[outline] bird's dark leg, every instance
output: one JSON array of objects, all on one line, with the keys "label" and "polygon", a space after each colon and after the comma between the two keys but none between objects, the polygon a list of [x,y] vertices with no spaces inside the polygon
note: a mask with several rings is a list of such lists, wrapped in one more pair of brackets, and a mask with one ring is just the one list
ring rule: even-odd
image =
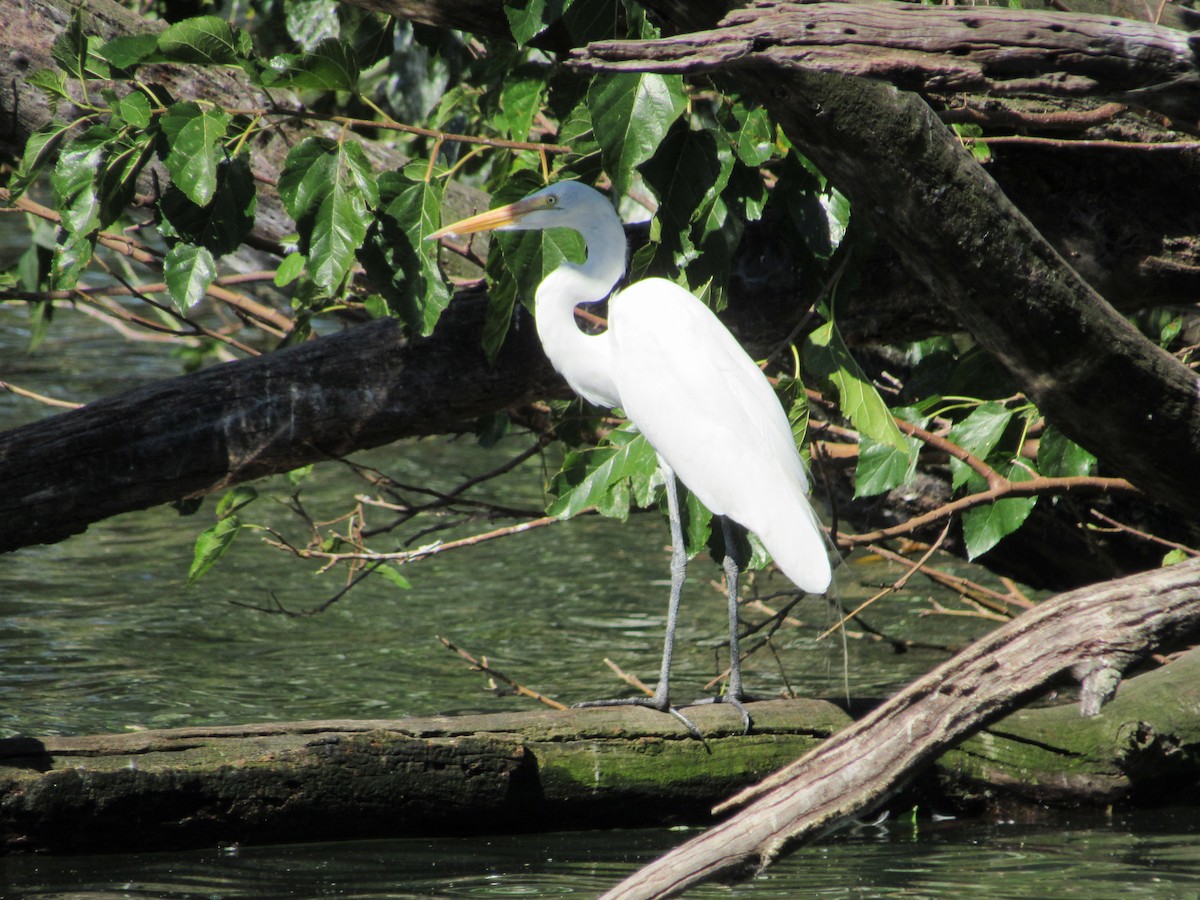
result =
[{"label": "bird's dark leg", "polygon": [[703,736],[693,723],[669,703],[669,683],[675,636],[683,586],[686,574],[687,554],[679,508],[677,481],[672,469],[660,457],[660,465],[666,487],[672,544],[671,577],[671,586],[663,651],[658,683],[653,697],[622,698],[611,700],[586,701],[575,705],[581,707],[623,705],[637,705],[649,707],[670,713],[684,725],[692,736],[704,742]]},{"label": "bird's dark leg", "polygon": [[738,593],[739,561],[737,557],[737,546],[733,523],[728,517],[722,516],[723,533],[725,545],[725,553],[723,564],[727,585],[729,627],[730,675],[724,696],[720,699],[734,707],[741,715],[746,733],[751,730],[751,719],[743,701],[745,697],[742,681],[740,665],[738,602]]}]

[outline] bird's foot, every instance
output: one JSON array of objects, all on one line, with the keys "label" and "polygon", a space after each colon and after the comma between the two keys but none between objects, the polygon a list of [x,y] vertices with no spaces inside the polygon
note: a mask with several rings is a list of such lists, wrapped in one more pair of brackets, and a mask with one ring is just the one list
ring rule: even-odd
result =
[{"label": "bird's foot", "polygon": [[719,696],[699,700],[693,705],[725,703],[730,706],[740,714],[743,723],[744,733],[749,734],[752,728],[752,720],[744,701],[749,699],[743,693],[733,694],[727,692]]},{"label": "bird's foot", "polygon": [[697,727],[675,707],[670,705],[667,701],[649,697],[632,697],[601,700],[586,701],[574,704],[574,708],[604,707],[613,706],[639,706],[657,710],[672,715],[684,726],[692,737],[708,746],[704,737]]}]

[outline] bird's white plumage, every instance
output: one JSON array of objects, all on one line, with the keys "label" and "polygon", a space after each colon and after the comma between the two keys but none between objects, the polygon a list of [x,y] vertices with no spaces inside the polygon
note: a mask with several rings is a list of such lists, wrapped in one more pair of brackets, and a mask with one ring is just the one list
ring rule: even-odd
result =
[{"label": "bird's white plumage", "polygon": [[756,534],[785,574],[805,591],[823,592],[831,581],[828,560],[818,525],[807,498],[808,482],[786,415],[766,378],[708,307],[678,285],[662,279],[646,279],[610,299],[608,334],[613,345],[614,381],[622,409],[679,478],[713,513],[726,515]]},{"label": "bird's white plumage", "polygon": [[622,409],[675,474],[712,512],[727,516],[756,534],[786,575],[805,591],[824,592],[832,574],[817,519],[807,499],[808,480],[785,413],[764,375],[712,312],[686,290],[664,279],[652,278],[634,284],[610,298],[608,331],[598,335],[583,334],[574,321],[575,306],[604,299],[625,272],[626,243],[619,218],[602,194],[578,182],[560,182],[511,205],[452,225],[433,236],[498,228],[520,230],[570,228],[581,233],[589,252],[583,264],[565,263],[545,277],[536,294],[535,317],[541,343],[553,365],[577,393],[595,404]]}]

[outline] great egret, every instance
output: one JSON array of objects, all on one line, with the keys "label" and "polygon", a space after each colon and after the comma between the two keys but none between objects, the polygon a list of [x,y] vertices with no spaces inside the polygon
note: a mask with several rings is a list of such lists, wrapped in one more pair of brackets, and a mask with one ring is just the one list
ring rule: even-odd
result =
[{"label": "great egret", "polygon": [[[669,703],[669,680],[675,630],[687,558],[679,517],[676,475],[724,524],[732,674],[722,700],[738,709],[748,731],[751,722],[744,706],[737,632],[737,573],[730,519],[755,533],[783,572],[805,592],[823,593],[831,581],[831,570],[818,521],[808,501],[808,479],[786,415],[765,376],[707,306],[678,285],[661,278],[646,278],[608,297],[626,270],[626,241],[620,219],[604,195],[583,184],[567,180],[538,191],[517,202],[453,223],[430,235],[429,239],[493,230],[574,229],[584,238],[587,251],[585,263],[564,262],[543,280],[535,293],[535,318],[539,339],[550,361],[576,393],[596,405],[621,409],[656,451],[666,486],[673,546],[671,591],[660,675],[654,697],[589,702],[581,705],[641,704],[674,714],[697,736],[697,729]],[[607,331],[592,336],[578,329],[574,307],[609,297]]]}]

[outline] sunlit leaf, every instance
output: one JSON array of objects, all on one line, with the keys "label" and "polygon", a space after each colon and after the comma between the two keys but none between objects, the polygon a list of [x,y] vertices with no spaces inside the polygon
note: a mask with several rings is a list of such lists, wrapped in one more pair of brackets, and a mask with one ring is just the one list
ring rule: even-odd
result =
[{"label": "sunlit leaf", "polygon": [[182,20],[167,27],[158,37],[158,50],[165,56],[175,61],[207,65],[234,65],[248,57],[252,49],[249,36],[235,28],[225,19],[215,16],[202,16]]},{"label": "sunlit leaf", "polygon": [[257,201],[254,182],[247,155],[243,154],[236,157],[223,159],[219,162],[216,172],[216,185],[211,202],[204,206],[197,205],[173,184],[164,193],[158,204],[162,217],[161,229],[167,237],[206,247],[217,257],[237,248],[253,227]]},{"label": "sunlit leaf", "polygon": [[600,145],[605,167],[612,181],[614,194],[619,198],[626,193],[632,182],[634,168],[652,156],[674,122],[686,107],[682,76],[624,72],[613,75],[596,76],[589,89],[587,99],[596,138]]},{"label": "sunlit leaf", "polygon": [[412,589],[411,582],[397,570],[394,566],[385,563],[375,568],[374,573],[397,588],[404,590]]},{"label": "sunlit leaf", "polygon": [[202,108],[196,103],[189,102],[174,105],[161,120],[161,127],[168,150],[163,161],[175,185],[196,205],[204,207],[213,199],[217,184],[217,166],[225,157],[222,142],[230,121],[229,115],[219,110]]},{"label": "sunlit leaf", "polygon": [[[1014,413],[997,403],[989,402],[979,406],[965,418],[953,426],[949,433],[949,439],[963,449],[982,460],[986,460],[1000,440]],[[951,458],[952,487],[959,488],[972,474],[973,470],[963,462]]]},{"label": "sunlit leaf", "polygon": [[354,90],[357,86],[360,69],[351,47],[344,42],[335,38],[328,38],[317,45],[311,52],[300,54],[282,54],[272,59],[263,83],[273,87],[284,87],[300,90]]},{"label": "sunlit leaf", "polygon": [[430,334],[452,297],[437,266],[437,245],[425,238],[438,228],[444,181],[436,178],[425,179],[427,164],[413,162],[402,171],[384,173],[379,182],[382,213],[370,232],[369,247],[361,257],[374,282],[389,285],[385,293],[390,308],[416,333]]},{"label": "sunlit leaf", "polygon": [[[968,558],[974,559],[991,549],[1005,537],[1018,529],[1024,522],[1036,504],[1037,496],[1000,499],[990,504],[968,510],[963,514],[962,523]],[[1029,481],[1033,476],[1025,466],[1018,463],[1011,463],[1003,473],[1011,482]],[[973,474],[970,482],[972,491],[987,489],[981,477]]]},{"label": "sunlit leaf", "polygon": [[736,137],[736,150],[739,160],[749,166],[760,166],[773,155],[775,149],[774,134],[774,127],[766,111],[760,107],[748,110],[744,107],[738,106],[733,110],[740,127]]},{"label": "sunlit leaf", "polygon": [[514,39],[518,45],[523,45],[545,29],[547,25],[562,16],[564,8],[569,4],[569,0],[509,0],[502,5]]},{"label": "sunlit leaf", "polygon": [[242,509],[259,497],[256,489],[248,485],[239,485],[226,492],[218,502],[215,511],[218,518],[224,518]]},{"label": "sunlit leaf", "polygon": [[133,35],[122,35],[111,40],[101,46],[99,52],[102,57],[108,61],[110,65],[118,69],[129,69],[157,54],[158,44],[158,33],[145,33]]},{"label": "sunlit leaf", "polygon": [[14,197],[26,190],[43,168],[54,156],[58,151],[71,126],[60,122],[49,122],[28,138],[20,166],[10,183],[9,188]]},{"label": "sunlit leaf", "polygon": [[803,356],[805,368],[817,377],[830,380],[837,391],[842,412],[863,435],[893,448],[907,456],[909,445],[878,392],[849,352],[833,322],[826,322],[814,331],[807,340]]},{"label": "sunlit leaf", "polygon": [[326,138],[308,138],[289,153],[279,180],[279,193],[288,211],[296,221],[301,240],[301,251],[307,255],[309,273],[315,283],[330,295],[336,292],[354,264],[356,251],[362,246],[372,219],[371,211],[378,201],[378,185],[370,163],[360,145],[351,139],[341,142]]},{"label": "sunlit leaf", "polygon": [[163,273],[172,301],[181,313],[185,314],[201,300],[217,274],[215,260],[208,248],[182,243],[176,245],[167,253],[163,263]]},{"label": "sunlit leaf", "polygon": [[194,547],[193,560],[188,573],[187,584],[192,584],[206,573],[228,549],[234,539],[243,527],[236,514],[218,520],[215,524],[198,535]]},{"label": "sunlit leaf", "polygon": [[569,518],[590,507],[596,507],[603,515],[625,519],[634,500],[643,503],[648,499],[658,468],[657,456],[645,437],[628,429],[621,429],[610,434],[609,444],[569,454],[551,489],[559,495],[549,506],[547,514],[561,518]]},{"label": "sunlit leaf", "polygon": [[855,472],[855,497],[873,496],[885,493],[906,483],[915,471],[919,453],[919,445],[906,438],[907,448],[901,449],[868,437],[862,437]]}]

